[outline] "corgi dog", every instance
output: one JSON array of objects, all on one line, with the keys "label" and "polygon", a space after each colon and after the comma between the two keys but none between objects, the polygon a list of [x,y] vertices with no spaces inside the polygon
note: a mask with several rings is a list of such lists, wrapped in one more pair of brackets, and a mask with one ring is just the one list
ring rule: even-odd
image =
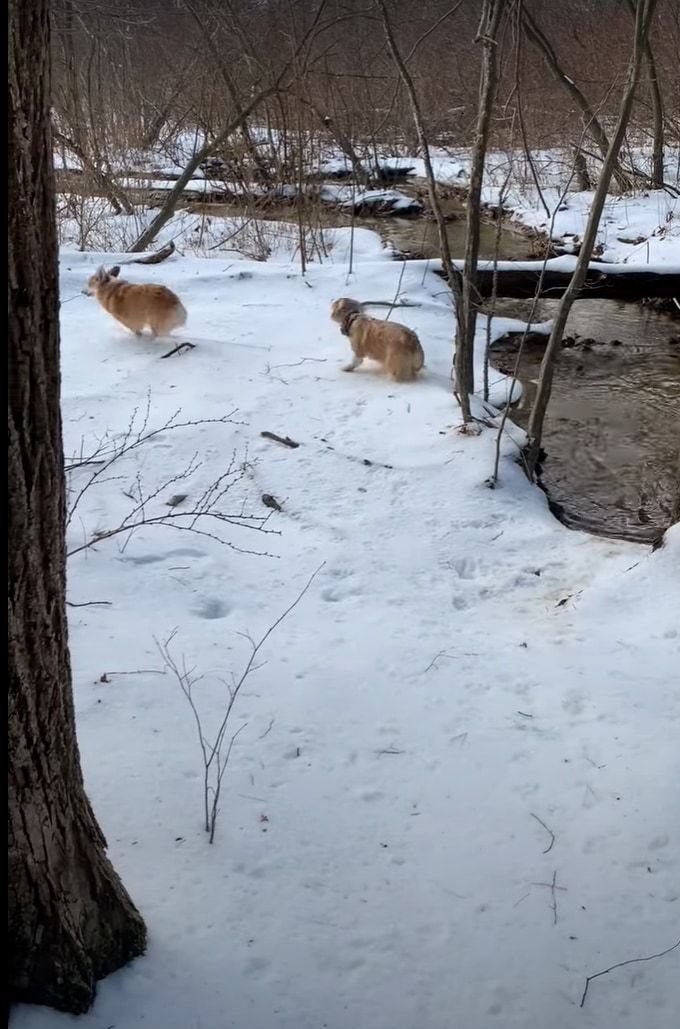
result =
[{"label": "corgi dog", "polygon": [[187,313],[179,298],[165,286],[150,284],[135,284],[119,279],[120,267],[115,266],[107,270],[102,266],[88,281],[84,294],[95,297],[101,306],[118,321],[138,336],[142,336],[142,330],[148,326],[153,337],[164,336],[186,323]]},{"label": "corgi dog", "polygon": [[331,319],[339,325],[343,334],[349,338],[353,354],[352,361],[342,369],[350,373],[360,366],[365,358],[373,359],[382,365],[394,381],[403,382],[414,380],[424,365],[424,352],[417,336],[413,331],[403,325],[370,317],[364,314],[361,303],[348,298],[341,298],[333,302],[331,309]]}]

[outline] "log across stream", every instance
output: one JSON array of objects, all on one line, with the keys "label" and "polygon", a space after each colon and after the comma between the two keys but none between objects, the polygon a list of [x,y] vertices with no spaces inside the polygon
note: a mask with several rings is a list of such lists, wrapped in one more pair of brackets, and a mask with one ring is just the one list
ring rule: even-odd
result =
[{"label": "log across stream", "polygon": [[[501,298],[531,299],[536,295],[556,300],[564,294],[570,282],[576,259],[568,256],[560,256],[547,261],[499,261],[494,269],[490,262],[485,262],[478,270],[476,284],[477,291],[482,298],[491,298],[494,293]],[[589,266],[584,284],[578,295],[578,300],[619,300],[633,302],[649,298],[660,299],[676,298],[680,304],[680,265],[638,266],[592,262]]]}]

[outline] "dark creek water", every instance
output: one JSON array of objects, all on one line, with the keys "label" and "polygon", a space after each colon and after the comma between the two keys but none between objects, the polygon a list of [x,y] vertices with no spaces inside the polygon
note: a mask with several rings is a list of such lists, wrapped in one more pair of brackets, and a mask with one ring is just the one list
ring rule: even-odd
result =
[{"label": "dark creek water", "polygon": [[[656,539],[677,515],[680,478],[680,323],[641,306],[607,301],[577,301],[569,319],[566,334],[596,340],[591,349],[572,348],[561,353],[545,428],[544,447],[547,453],[541,480],[555,511],[566,525],[602,535],[646,543]],[[375,230],[405,256],[426,258],[439,256],[436,225],[425,216],[413,218],[377,217],[356,217],[355,225]],[[482,225],[480,258],[491,259],[497,251],[501,259],[526,259],[531,256],[533,243],[522,233],[502,224],[499,238],[495,222]],[[512,419],[525,428],[542,355],[542,346],[527,346],[518,374],[525,389],[523,400],[513,411]],[[465,234],[464,207],[457,198],[443,201],[450,247],[455,256],[463,255]],[[528,320],[532,302],[506,300],[497,304],[497,313]],[[492,361],[500,370],[512,370],[516,349],[511,343],[495,346]],[[350,225],[350,217],[330,207],[318,213],[322,225]],[[545,320],[555,316],[556,300],[541,302],[536,319]],[[239,213],[228,205],[210,205],[203,208],[206,212],[226,215]],[[277,220],[296,220],[296,210],[281,208],[272,216]],[[412,194],[413,186],[396,187]]]},{"label": "dark creek water", "polygon": [[[402,256],[417,259],[438,259],[440,254],[436,223],[427,215],[411,217],[398,217],[390,215],[357,215],[354,220],[355,227],[374,230]],[[482,223],[480,231],[480,260],[491,260],[498,250],[501,260],[529,260],[535,247],[530,238],[517,228],[502,224],[497,244],[498,226],[490,220]],[[456,197],[443,198],[440,205],[447,220],[447,234],[452,255],[462,257],[465,245],[465,207]],[[353,223],[350,214],[330,205],[317,205],[310,216],[313,222],[323,228],[348,227]],[[244,207],[230,203],[208,203],[189,201],[186,206],[190,211],[211,216],[244,218]],[[249,212],[252,217],[266,220],[296,223],[299,213],[294,205],[280,204],[274,207],[258,209],[255,205]],[[400,185],[395,188],[412,197],[416,192],[412,187]]]},{"label": "dark creek water", "polygon": [[[574,304],[565,335],[601,340],[583,349],[578,345],[561,352],[547,415],[543,445],[547,455],[543,464],[542,483],[564,524],[598,534],[645,543],[655,540],[678,514],[680,491],[680,323],[643,307],[611,301],[580,301]],[[513,421],[526,428],[543,352],[542,344],[525,345],[519,372],[525,395],[512,412]],[[518,344],[510,341],[493,347],[492,363],[504,372],[514,367]],[[530,302],[508,301],[500,306],[503,313],[516,317],[528,317]],[[540,304],[539,319],[552,318],[558,302],[546,301]]]}]

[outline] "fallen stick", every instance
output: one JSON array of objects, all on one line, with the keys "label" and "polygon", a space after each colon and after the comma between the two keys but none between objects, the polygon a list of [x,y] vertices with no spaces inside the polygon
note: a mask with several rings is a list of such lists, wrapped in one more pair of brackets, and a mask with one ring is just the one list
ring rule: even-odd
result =
[{"label": "fallen stick", "polygon": [[594,980],[619,968],[633,964],[647,962],[664,956],[680,947],[680,939],[663,951],[650,955],[626,960],[615,964],[597,973],[591,975],[586,978],[585,985],[579,1007],[583,1008],[586,999],[590,984]]},{"label": "fallen stick", "polygon": [[366,301],[362,301],[362,306],[367,307],[377,307],[400,308],[419,308],[423,306],[420,302],[402,301],[393,304],[388,301],[372,301],[368,300]]},{"label": "fallen stick", "polygon": [[179,344],[165,354],[161,355],[161,359],[165,359],[170,357],[177,353],[181,352],[186,349],[195,349],[196,345],[187,341],[186,341]]},{"label": "fallen stick", "polygon": [[298,448],[300,444],[289,437],[282,437],[274,433],[267,431],[263,431],[259,434],[264,438],[272,440],[292,449]]}]

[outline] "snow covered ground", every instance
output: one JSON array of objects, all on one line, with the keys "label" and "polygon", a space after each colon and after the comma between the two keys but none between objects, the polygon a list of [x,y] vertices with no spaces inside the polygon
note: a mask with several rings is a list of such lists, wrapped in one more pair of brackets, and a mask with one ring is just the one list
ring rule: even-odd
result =
[{"label": "snow covered ground", "polygon": [[[524,156],[518,153],[492,152],[488,158],[482,197],[484,202],[494,205],[499,203],[524,225],[536,228],[556,239],[577,243],[583,233],[593,197],[593,191],[575,191],[573,165],[561,151],[549,150],[535,152],[532,157],[541,187],[542,196],[536,191],[530,168]],[[618,263],[646,264],[670,262],[678,263],[680,252],[680,198],[664,190],[640,190],[634,195],[608,197],[600,223],[597,240],[603,260]],[[468,154],[437,151],[432,158],[434,173],[439,183],[463,187],[468,180],[470,160]],[[680,155],[675,149],[667,151],[666,178],[677,189],[680,184]],[[424,176],[424,164],[419,158],[407,161],[417,175]],[[634,155],[636,167],[645,169],[647,162],[642,153]]]},{"label": "snow covered ground", "polygon": [[[263,263],[213,251],[211,259],[176,255],[161,265],[123,269],[130,281],[162,282],[178,292],[190,312],[186,336],[197,348],[162,360],[171,344],[131,338],[80,290],[96,263],[120,256],[61,252],[64,429],[67,455],[92,453],[101,439],[140,425],[149,396],[151,430],[172,418],[198,423],[165,431],[117,462],[79,501],[68,534],[72,550],[121,524],[143,489],[147,518],[185,511],[235,460],[242,473],[219,506],[226,512],[268,515],[267,535],[203,518],[194,526],[228,542],[161,524],[103,540],[69,558],[69,600],[70,614],[79,737],[88,790],[118,871],[149,923],[148,955],[102,983],[95,1006],[77,1025],[180,1029],[524,1029],[528,1026],[672,1029],[680,1000],[680,948],[653,961],[627,965],[592,981],[580,1008],[586,977],[618,963],[663,952],[679,938],[680,526],[657,552],[564,529],[514,463],[520,431],[504,441],[499,488],[484,484],[493,467],[495,431],[463,436],[449,383],[453,318],[441,281],[423,261],[397,265],[369,231],[356,232],[353,275],[348,275],[349,230],[334,230],[325,257],[301,277],[292,242]],[[340,296],[390,302],[398,292],[408,306],[392,315],[417,330],[426,351],[426,372],[417,384],[393,385],[371,366],[343,375],[348,343],[328,318],[330,302]],[[230,735],[241,727],[225,777],[214,845],[202,828],[202,761],[190,707],[155,645],[168,639],[172,658],[196,669],[194,695],[206,736],[215,736],[228,701],[228,682],[241,674],[250,652],[243,632],[259,640],[317,572],[307,592],[268,640],[234,707]],[[62,1029],[75,1019],[25,1006],[12,1017],[16,1029]],[[73,472],[73,498],[92,472],[91,466]],[[261,436],[264,430],[300,443],[293,450]],[[492,400],[508,387],[493,371]],[[277,498],[281,512],[263,506],[262,495]],[[479,323],[479,370],[485,330]]]},{"label": "snow covered ground", "polygon": [[[594,192],[577,190],[571,151],[554,148],[532,152],[531,166],[522,150],[492,151],[487,156],[482,201],[493,206],[499,204],[524,226],[535,228],[575,250],[582,237]],[[633,195],[611,195],[606,202],[596,242],[602,261],[638,264],[677,263],[680,252],[680,197],[668,191],[639,188]],[[185,163],[204,142],[200,132],[181,132],[165,142],[165,155],[134,151],[112,157],[112,164],[120,169],[119,184],[126,189],[165,191],[174,188],[174,181],[147,177],[154,172],[178,177]],[[367,210],[372,206],[391,208],[391,213],[418,213],[419,201],[396,190],[370,190],[326,183],[318,192],[322,202]],[[186,194],[197,195],[226,193],[227,197],[262,196],[268,193],[294,197],[298,187],[285,183],[273,189],[254,182],[248,184],[211,180],[207,171],[198,170],[186,186]],[[464,187],[470,178],[470,155],[468,150],[431,148],[431,162],[437,182],[445,186]],[[352,173],[349,160],[330,145],[320,149],[310,141],[308,168],[311,179]],[[386,152],[378,158],[366,158],[362,164],[367,171],[399,172],[424,180],[425,168],[422,158]],[[666,146],[665,179],[677,190],[680,185],[680,148]],[[624,164],[649,172],[650,158],[648,149],[628,147],[622,158]],[[55,167],[75,169],[80,165],[72,154],[55,153]],[[259,143],[265,147],[278,144],[276,132],[270,141],[263,131]],[[597,178],[599,163],[589,159],[591,177]],[[129,169],[135,167],[144,177],[131,175]],[[540,194],[536,187],[534,175],[541,186]]]}]

